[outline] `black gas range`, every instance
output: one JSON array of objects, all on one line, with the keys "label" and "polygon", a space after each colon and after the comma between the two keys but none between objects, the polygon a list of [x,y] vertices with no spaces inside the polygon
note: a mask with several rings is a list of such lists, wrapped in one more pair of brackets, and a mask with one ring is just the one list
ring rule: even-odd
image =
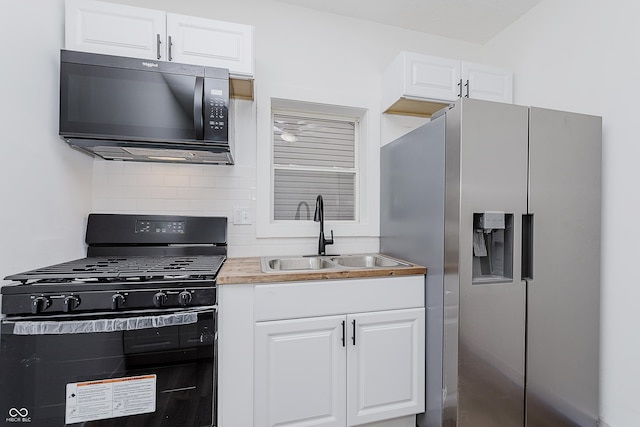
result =
[{"label": "black gas range", "polygon": [[88,313],[105,310],[121,311],[150,308],[175,308],[212,305],[216,304],[215,289],[215,278],[225,259],[223,255],[166,256],[138,256],[126,257],[110,256],[85,258],[6,277],[20,282],[2,287],[2,312],[6,315],[49,315],[59,313]]},{"label": "black gas range", "polygon": [[216,304],[215,293],[209,289],[215,286],[215,278],[226,257],[226,217],[202,217],[142,215],[92,214],[88,218],[86,240],[88,245],[87,258],[80,259],[12,275],[5,278],[16,282],[2,287],[2,313],[6,315],[42,315],[60,313],[84,313],[102,310],[121,310],[182,307]]},{"label": "black gas range", "polygon": [[0,288],[2,304],[0,363],[0,383],[16,385],[0,391],[0,425],[28,422],[32,426],[60,425],[93,427],[104,426],[214,426],[216,422],[215,408],[217,335],[216,321],[217,309],[216,277],[226,258],[227,240],[227,217],[90,214],[87,223],[87,257],[5,277],[13,282]]}]

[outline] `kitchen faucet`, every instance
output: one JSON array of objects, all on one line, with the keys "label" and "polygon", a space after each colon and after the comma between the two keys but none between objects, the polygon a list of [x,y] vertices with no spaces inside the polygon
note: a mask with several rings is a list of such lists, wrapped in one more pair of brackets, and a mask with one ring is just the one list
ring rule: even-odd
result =
[{"label": "kitchen faucet", "polygon": [[314,217],[314,221],[320,223],[319,239],[318,248],[318,255],[326,255],[326,245],[330,245],[334,243],[333,238],[333,230],[331,230],[331,239],[325,239],[324,230],[324,216],[323,199],[322,195],[318,195],[316,199],[316,205]]}]

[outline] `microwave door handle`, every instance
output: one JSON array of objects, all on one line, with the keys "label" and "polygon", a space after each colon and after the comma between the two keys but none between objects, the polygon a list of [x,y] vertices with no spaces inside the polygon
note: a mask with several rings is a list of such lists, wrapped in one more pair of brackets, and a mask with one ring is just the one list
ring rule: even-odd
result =
[{"label": "microwave door handle", "polygon": [[204,140],[204,116],[203,112],[204,92],[204,77],[196,77],[194,93],[194,128],[196,132],[196,139],[200,140]]}]

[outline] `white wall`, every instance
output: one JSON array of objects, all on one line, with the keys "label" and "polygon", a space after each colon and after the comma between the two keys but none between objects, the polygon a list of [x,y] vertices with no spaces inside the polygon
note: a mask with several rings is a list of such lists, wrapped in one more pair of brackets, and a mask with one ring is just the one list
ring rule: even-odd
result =
[{"label": "white wall", "polygon": [[0,16],[0,38],[3,42],[0,78],[0,120],[2,153],[0,157],[0,223],[2,227],[0,234],[0,280],[7,275],[50,264],[84,257],[84,223],[91,208],[91,193],[92,161],[87,157],[71,149],[58,136],[58,108],[59,52],[63,42],[63,0],[58,0],[3,1]]},{"label": "white wall", "polygon": [[[546,0],[484,47],[296,8],[266,0],[206,1],[117,0],[121,3],[256,25],[256,92],[282,87],[312,97],[324,88],[340,88],[344,93],[343,101],[376,111],[381,70],[401,49],[491,63],[515,70],[515,103],[602,115],[604,119],[603,295],[602,316],[602,418],[613,427],[637,426],[640,413],[636,397],[640,395],[640,347],[635,328],[640,322],[640,292],[636,271],[640,231],[633,220],[640,208],[640,169],[636,127],[640,84],[634,72],[639,65],[640,39],[640,4],[632,0],[601,2],[594,0]],[[58,106],[58,52],[63,42],[63,0],[5,0],[0,18],[0,35],[3,43],[0,113],[4,151],[0,159],[0,222],[4,226],[0,241],[0,276],[84,256],[83,238],[86,216],[91,210],[111,212],[133,211],[213,214],[230,216],[233,206],[248,206],[255,214],[257,145],[264,142],[265,135],[256,135],[254,119],[261,98],[251,105],[239,103],[240,115],[246,117],[239,130],[238,165],[231,167],[174,166],[95,161],[69,148],[57,136]],[[239,256],[314,250],[315,239],[256,239],[254,225],[230,227],[230,254]],[[337,250],[355,252],[377,246],[377,238],[341,239],[336,235]],[[405,124],[384,117],[380,139],[388,139],[387,128],[398,134]]]},{"label": "white wall", "polygon": [[[475,59],[479,56],[480,46],[299,8],[268,0],[237,0],[232,2],[191,0],[182,1],[119,0],[115,2],[190,15],[194,15],[255,26],[255,50],[256,54],[255,103],[237,102],[235,118],[237,164],[233,167],[180,165],[118,164],[97,161],[94,173],[93,210],[107,212],[158,212],[232,216],[233,207],[249,207],[253,225],[229,225],[229,256],[248,256],[314,253],[317,249],[318,225],[311,222],[306,229],[306,238],[257,238],[256,219],[259,206],[268,190],[264,166],[270,153],[265,148],[270,136],[269,111],[271,98],[282,98],[368,109],[368,142],[374,155],[373,164],[377,166],[377,155],[381,141],[380,80],[382,70],[402,49],[437,55]],[[351,237],[336,232],[332,253],[374,252],[378,250],[377,223],[379,173],[376,168],[367,178],[374,212],[370,216],[372,233]],[[409,129],[401,118],[385,118],[382,133],[386,140]],[[333,228],[330,221],[324,226],[327,232]]]},{"label": "white wall", "polygon": [[640,191],[636,188],[640,182],[637,100],[640,96],[640,83],[636,71],[640,65],[640,25],[640,3],[633,0],[606,2],[595,0],[544,0],[541,4],[485,46],[483,50],[484,60],[513,69],[515,73],[515,103],[601,115],[603,119],[603,185],[601,347],[601,417],[611,427],[633,427],[639,425],[640,411],[637,400],[640,395],[640,343],[636,329],[640,323],[640,288],[636,269],[640,255],[640,228],[636,225],[640,204]]}]

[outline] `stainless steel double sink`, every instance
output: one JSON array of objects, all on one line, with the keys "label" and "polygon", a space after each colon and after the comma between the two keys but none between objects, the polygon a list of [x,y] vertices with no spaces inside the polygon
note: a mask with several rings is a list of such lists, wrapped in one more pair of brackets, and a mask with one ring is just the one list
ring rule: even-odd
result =
[{"label": "stainless steel double sink", "polygon": [[405,267],[413,265],[379,254],[358,254],[354,255],[312,256],[269,256],[261,258],[261,265],[262,271],[266,273],[275,272],[315,271],[324,270],[338,271],[342,270],[378,268]]}]

